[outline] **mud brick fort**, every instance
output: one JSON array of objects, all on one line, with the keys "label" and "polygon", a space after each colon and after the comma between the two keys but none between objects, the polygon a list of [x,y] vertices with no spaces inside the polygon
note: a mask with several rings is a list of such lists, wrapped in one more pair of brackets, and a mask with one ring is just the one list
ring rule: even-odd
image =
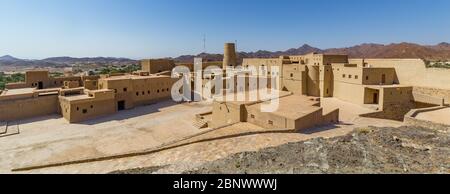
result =
[{"label": "mud brick fort", "polygon": [[[212,111],[199,115],[200,127],[219,127],[241,122],[249,122],[265,128],[295,129],[300,130],[316,126],[339,122],[339,109],[324,112],[320,105],[323,98],[335,98],[372,109],[372,112],[360,116],[399,120],[412,115],[411,111],[445,108],[450,101],[450,70],[426,68],[424,61],[420,59],[352,59],[345,55],[321,54],[316,53],[294,56],[280,56],[276,58],[246,58],[238,62],[234,44],[226,43],[224,49],[224,61],[206,61],[202,63],[202,70],[215,65],[223,69],[223,81],[227,89],[231,89],[236,93],[250,93],[249,88],[236,88],[226,82],[231,79],[237,80],[239,75],[230,76],[227,72],[227,68],[240,66],[244,68],[267,69],[264,77],[269,83],[268,88],[279,91],[279,108],[274,112],[262,112],[260,108],[263,103],[272,99],[247,99],[243,101],[229,100],[213,100]],[[78,76],[50,77],[47,70],[27,71],[25,82],[8,84],[5,91],[0,94],[0,121],[12,121],[52,114],[59,114],[72,124],[111,114],[117,114],[121,111],[160,102],[171,98],[172,86],[181,78],[172,78],[171,73],[172,69],[178,66],[183,66],[193,71],[194,63],[176,63],[169,59],[147,59],[141,61],[142,70],[128,74],[121,74],[94,76]],[[280,81],[274,85],[271,79],[275,72],[270,71],[273,66],[278,67]],[[210,76],[202,76],[204,83],[214,78]],[[249,86],[249,75],[244,75],[245,85]],[[257,85],[257,89],[267,86]]]}]

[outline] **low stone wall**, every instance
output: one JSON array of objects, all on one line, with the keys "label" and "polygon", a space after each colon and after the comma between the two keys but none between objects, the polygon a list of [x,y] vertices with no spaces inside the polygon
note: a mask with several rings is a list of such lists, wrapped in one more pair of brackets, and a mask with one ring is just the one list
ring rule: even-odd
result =
[{"label": "low stone wall", "polygon": [[448,105],[449,103],[450,105],[450,90],[444,89],[433,88],[423,87],[413,87],[413,93],[429,96],[435,97],[442,98],[444,99],[444,103]]},{"label": "low stone wall", "polygon": [[445,131],[450,129],[450,126],[448,125],[437,123],[432,122],[415,118],[419,113],[421,113],[431,111],[439,110],[448,107],[442,106],[438,106],[440,107],[435,107],[419,109],[414,109],[409,112],[405,115],[404,122],[405,125],[408,126],[415,126],[433,129],[436,130],[443,130]]},{"label": "low stone wall", "polygon": [[339,123],[339,114],[340,110],[338,109],[336,109],[324,115],[323,116],[323,124],[326,124]]},{"label": "low stone wall", "polygon": [[406,114],[412,109],[416,108],[416,107],[415,103],[391,103],[386,105],[382,111],[364,114],[359,115],[362,117],[376,118],[383,119],[395,120],[399,121],[403,121]]},{"label": "low stone wall", "polygon": [[5,88],[8,89],[15,89],[26,88],[27,86],[27,84],[22,82],[18,82],[20,83],[10,83],[5,85]]}]

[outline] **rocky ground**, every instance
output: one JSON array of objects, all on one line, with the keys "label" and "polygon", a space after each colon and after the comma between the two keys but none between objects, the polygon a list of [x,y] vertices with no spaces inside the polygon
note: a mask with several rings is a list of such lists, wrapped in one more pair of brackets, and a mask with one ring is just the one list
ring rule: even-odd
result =
[{"label": "rocky ground", "polygon": [[[182,172],[184,173],[200,174],[217,173],[234,174],[251,173],[249,174],[272,173],[305,174],[314,173],[450,173],[450,138],[449,131],[439,131],[416,127],[382,128],[371,127],[356,129],[348,135],[329,139],[319,138],[306,141],[286,144],[276,147],[264,149],[256,152],[246,152],[235,154],[220,160],[204,164],[199,167]],[[154,173],[165,167],[151,167],[117,172],[113,173]]]},{"label": "rocky ground", "polygon": [[196,169],[187,171],[186,173],[288,173],[303,173],[450,173],[450,138],[448,131],[437,131],[429,129],[413,127],[401,127],[399,128],[360,128],[345,136],[328,139],[317,138],[309,141],[286,144],[278,147],[265,149],[257,152],[250,152],[240,153],[221,160],[206,164]]}]

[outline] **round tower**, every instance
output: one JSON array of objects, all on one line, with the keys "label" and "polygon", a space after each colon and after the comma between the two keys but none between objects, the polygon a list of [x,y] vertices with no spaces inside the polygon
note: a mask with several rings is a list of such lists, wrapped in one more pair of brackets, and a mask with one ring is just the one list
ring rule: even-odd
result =
[{"label": "round tower", "polygon": [[223,68],[226,69],[226,67],[236,67],[237,65],[236,53],[235,44],[233,43],[225,43],[224,50]]}]

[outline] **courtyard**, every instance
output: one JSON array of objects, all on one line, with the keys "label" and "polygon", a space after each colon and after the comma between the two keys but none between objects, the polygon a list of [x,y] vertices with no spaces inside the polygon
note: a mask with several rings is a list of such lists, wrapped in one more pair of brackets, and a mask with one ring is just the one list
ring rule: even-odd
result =
[{"label": "courtyard", "polygon": [[[211,111],[210,105],[199,103],[189,103],[177,104],[171,101],[166,101],[156,104],[123,111],[117,114],[78,124],[70,124],[62,118],[56,115],[21,121],[19,125],[21,133],[0,139],[0,173],[10,173],[12,169],[35,167],[28,170],[20,171],[16,173],[106,173],[114,171],[153,166],[168,166],[157,173],[176,173],[198,165],[244,151],[255,151],[261,149],[318,137],[328,138],[345,135],[357,127],[372,126],[401,126],[401,122],[359,117],[359,114],[370,112],[371,110],[333,98],[324,98],[321,102],[325,112],[340,108],[341,122],[337,124],[315,128],[300,132],[265,129],[249,123],[241,123],[217,129],[199,129],[194,127],[195,115]],[[65,163],[74,161],[73,165],[65,165]],[[58,164],[52,166],[44,167],[49,164]]]}]

